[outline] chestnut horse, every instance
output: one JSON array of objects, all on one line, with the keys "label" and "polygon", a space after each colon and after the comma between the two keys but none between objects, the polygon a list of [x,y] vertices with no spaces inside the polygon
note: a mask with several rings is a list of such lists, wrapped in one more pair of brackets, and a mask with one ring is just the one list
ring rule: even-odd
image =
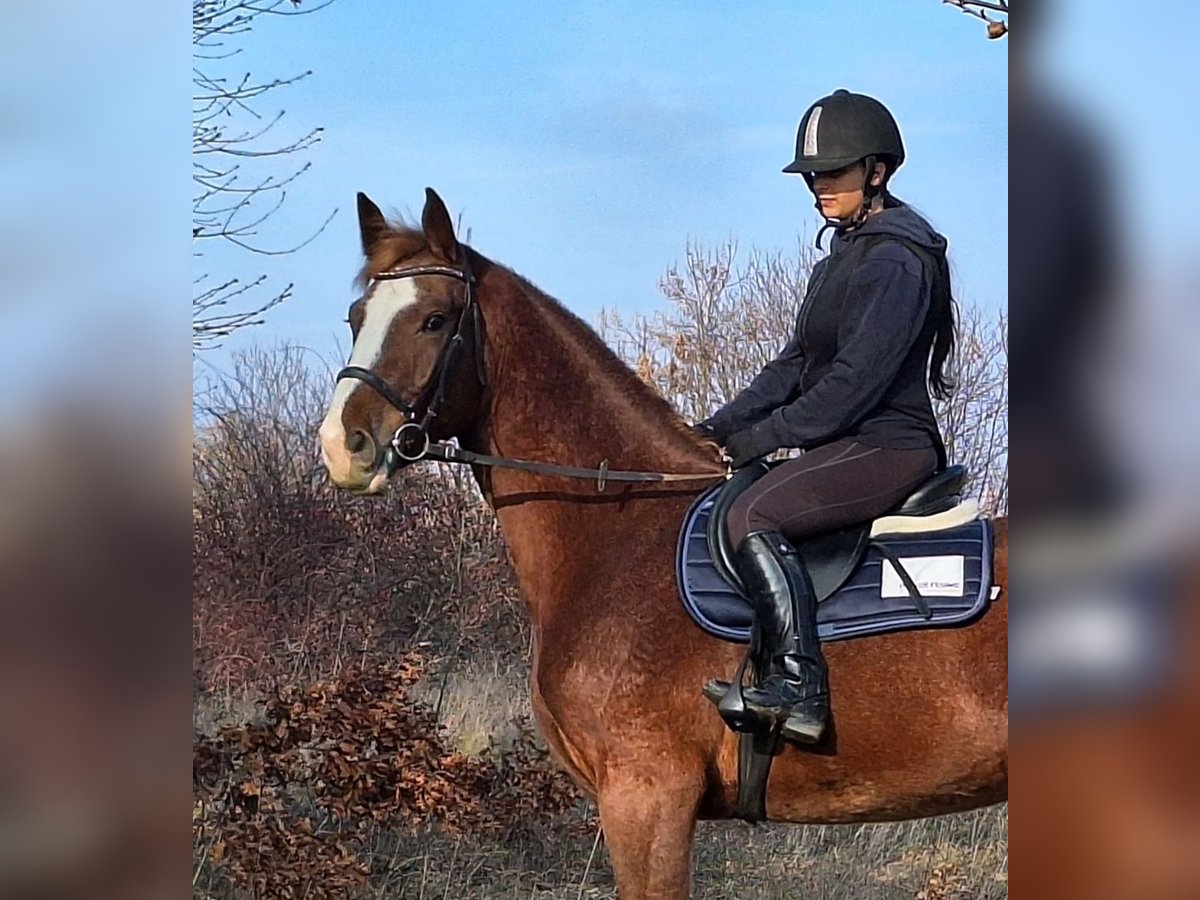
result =
[{"label": "chestnut horse", "polygon": [[[350,307],[353,374],[339,380],[320,433],[324,461],[336,486],[375,494],[405,461],[388,447],[405,417],[398,404],[418,416],[434,392],[439,407],[425,422],[434,441],[456,437],[463,448],[478,453],[588,467],[605,460],[615,469],[704,475],[694,481],[597,486],[596,481],[478,466],[473,471],[503,530],[533,624],[532,701],[539,727],[556,758],[596,801],[622,899],[686,898],[696,821],[733,817],[737,785],[737,741],[700,690],[707,678],[732,674],[743,648],[711,638],[693,624],[680,604],[673,570],[677,536],[690,502],[725,472],[716,447],[693,434],[665,400],[635,376],[585,323],[517,275],[458,242],[442,199],[428,189],[420,229],[389,222],[364,194],[357,198],[367,293]],[[765,801],[769,820],[799,823],[877,822],[963,811],[1004,800],[1007,792],[1007,520],[998,520],[994,572],[1000,598],[970,627],[915,631],[827,644],[834,733],[816,750],[787,746],[775,760]]]}]

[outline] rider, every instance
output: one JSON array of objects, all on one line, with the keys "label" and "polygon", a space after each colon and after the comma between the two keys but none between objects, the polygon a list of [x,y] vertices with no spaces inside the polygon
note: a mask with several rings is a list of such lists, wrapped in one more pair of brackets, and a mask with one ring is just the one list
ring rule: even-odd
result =
[{"label": "rider", "polygon": [[799,125],[795,160],[782,171],[802,175],[816,199],[816,207],[834,233],[829,254],[814,266],[791,340],[732,401],[694,427],[723,446],[737,468],[782,448],[801,448],[806,452],[773,468],[736,499],[727,518],[736,564],[754,607],[757,686],[745,692],[746,707],[757,717],[780,723],[783,736],[803,742],[819,741],[828,719],[827,673],[816,631],[816,596],[791,542],[885,514],[945,464],[945,453],[930,396],[946,397],[951,385],[946,371],[955,342],[955,318],[944,240],[920,214],[890,194],[887,183],[906,157],[898,127],[887,107],[869,96],[839,90],[811,105]]}]

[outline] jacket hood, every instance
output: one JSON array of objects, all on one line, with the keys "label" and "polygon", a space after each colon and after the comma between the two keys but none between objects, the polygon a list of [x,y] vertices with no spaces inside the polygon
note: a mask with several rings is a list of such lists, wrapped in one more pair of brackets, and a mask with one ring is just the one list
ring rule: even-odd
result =
[{"label": "jacket hood", "polygon": [[833,245],[835,251],[841,242],[849,243],[859,238],[871,235],[888,234],[907,239],[938,254],[944,254],[947,247],[947,240],[940,234],[921,216],[908,206],[901,205],[887,208],[870,217],[858,228],[846,233],[836,235]]}]

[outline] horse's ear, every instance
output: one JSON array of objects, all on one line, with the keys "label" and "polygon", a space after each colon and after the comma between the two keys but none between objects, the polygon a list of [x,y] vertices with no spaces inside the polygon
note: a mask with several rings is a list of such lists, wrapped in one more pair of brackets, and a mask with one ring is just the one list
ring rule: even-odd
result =
[{"label": "horse's ear", "polygon": [[382,236],[390,230],[387,221],[380,209],[364,193],[357,193],[357,208],[363,252],[366,256],[370,254]]},{"label": "horse's ear", "polygon": [[450,216],[443,201],[432,188],[426,188],[426,201],[422,217],[422,225],[430,250],[448,262],[457,262],[459,248]]}]

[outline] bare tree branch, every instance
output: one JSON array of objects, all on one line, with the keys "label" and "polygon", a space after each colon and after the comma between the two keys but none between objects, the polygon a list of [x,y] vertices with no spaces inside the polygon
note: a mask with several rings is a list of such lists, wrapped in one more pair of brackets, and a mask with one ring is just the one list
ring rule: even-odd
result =
[{"label": "bare tree branch", "polygon": [[[333,1],[300,8],[303,0],[193,0],[193,246],[196,259],[204,257],[203,241],[216,240],[256,255],[283,255],[296,252],[324,231],[336,209],[305,239],[276,248],[262,242],[264,224],[283,207],[289,186],[310,168],[307,161],[281,173],[276,169],[281,158],[303,153],[319,143],[324,130],[314,127],[297,137],[274,139],[284,114],[282,110],[265,115],[257,108],[267,94],[306,79],[311,71],[287,77],[259,80],[246,71],[232,76],[224,72],[243,51],[237,44],[263,16],[287,17],[312,14]],[[273,290],[262,275],[245,282],[231,277],[210,288],[208,272],[196,279],[193,295],[193,350],[210,349],[240,328],[261,324],[265,313],[290,297],[292,285]]]},{"label": "bare tree branch", "polygon": [[[996,2],[987,2],[987,0],[942,0],[943,4],[955,6],[964,13],[978,18],[987,23],[987,36],[991,39],[997,39],[1005,36],[1008,32],[1008,17],[1009,9],[1007,0],[996,0]],[[989,12],[994,14],[989,16]]]}]

